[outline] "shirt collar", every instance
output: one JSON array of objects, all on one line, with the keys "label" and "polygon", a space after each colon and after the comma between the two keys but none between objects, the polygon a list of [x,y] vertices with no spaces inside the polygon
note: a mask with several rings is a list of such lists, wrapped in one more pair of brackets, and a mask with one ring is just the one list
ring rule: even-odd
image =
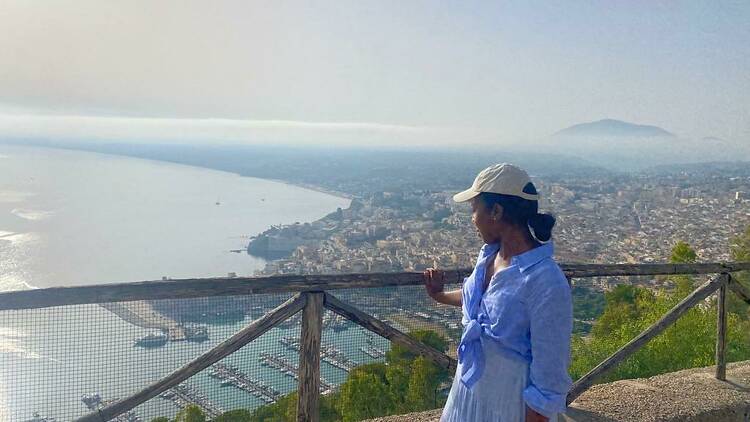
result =
[{"label": "shirt collar", "polygon": [[482,247],[480,252],[481,252],[482,259],[483,258],[485,258],[491,255],[492,255],[500,249],[500,244],[498,243],[485,244]]},{"label": "shirt collar", "polygon": [[553,242],[551,241],[511,258],[511,265],[517,265],[520,272],[524,272],[534,265],[546,258],[552,257],[554,250]]}]

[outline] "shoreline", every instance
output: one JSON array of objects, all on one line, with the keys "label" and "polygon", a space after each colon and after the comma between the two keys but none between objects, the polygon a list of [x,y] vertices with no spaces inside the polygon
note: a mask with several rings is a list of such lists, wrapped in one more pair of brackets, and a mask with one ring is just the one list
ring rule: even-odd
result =
[{"label": "shoreline", "polygon": [[325,188],[321,186],[309,184],[288,181],[280,179],[275,179],[261,178],[253,176],[248,176],[242,175],[238,173],[232,173],[237,174],[242,177],[254,178],[264,180],[280,183],[296,187],[314,191],[336,197],[341,199],[345,199],[350,201],[354,199],[354,195],[338,191]]},{"label": "shoreline", "polygon": [[[171,165],[184,166],[191,168],[218,172],[244,178],[252,178],[262,181],[282,184],[323,194],[336,198],[344,200],[349,204],[341,207],[345,209],[349,206],[354,198],[353,195],[333,190],[320,186],[277,179],[264,178],[244,175],[237,172],[219,169],[212,167],[196,165],[145,157],[109,152],[103,152],[86,149],[61,146],[30,144],[5,143],[0,140],[0,147],[7,147],[11,150],[15,148],[24,149],[34,149],[53,150],[67,152],[77,152],[111,157],[150,161],[154,163]],[[31,290],[62,287],[66,287],[70,285],[62,285],[40,286],[32,282],[22,281],[18,283],[3,285],[0,289],[0,293],[27,290]],[[337,210],[335,208],[327,211],[321,217],[307,221],[311,223],[321,220]],[[271,228],[273,224],[265,226],[258,234],[262,233]],[[90,285],[102,285],[119,281],[99,282]],[[276,260],[263,258],[266,264]],[[237,231],[245,231],[240,226]],[[254,272],[262,271],[264,266]],[[133,280],[130,282],[138,282],[143,280]],[[71,286],[81,286],[81,284],[74,284]],[[247,245],[241,251],[246,251]],[[12,157],[7,154],[3,157]]]},{"label": "shoreline", "polygon": [[289,181],[281,179],[267,178],[246,175],[233,171],[226,170],[214,167],[204,166],[154,158],[123,154],[119,154],[114,152],[105,152],[87,149],[72,147],[49,145],[29,144],[7,143],[0,141],[0,145],[12,147],[39,148],[67,151],[73,151],[117,157],[123,157],[170,164],[221,172],[235,175],[245,178],[251,178],[279,183],[330,195],[342,199],[350,200],[354,199],[354,195],[326,188],[318,185]]},{"label": "shoreline", "polygon": [[153,309],[151,305],[148,301],[137,301],[135,302],[101,303],[98,305],[114,314],[124,321],[138,327],[149,329],[158,329],[169,333],[169,341],[182,341],[186,340],[185,330],[174,320]]}]

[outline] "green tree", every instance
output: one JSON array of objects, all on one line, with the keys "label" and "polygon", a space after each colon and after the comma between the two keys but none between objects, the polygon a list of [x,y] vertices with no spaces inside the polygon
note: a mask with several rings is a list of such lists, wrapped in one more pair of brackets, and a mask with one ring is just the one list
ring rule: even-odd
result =
[{"label": "green tree", "polygon": [[195,405],[190,405],[183,409],[176,415],[175,422],[206,422],[206,417],[201,408]]},{"label": "green tree", "polygon": [[342,419],[341,415],[336,407],[339,397],[338,393],[333,393],[321,397],[320,406],[320,418],[321,422],[328,422],[341,421]]},{"label": "green tree", "polygon": [[[447,340],[442,336],[436,332],[431,330],[415,330],[408,333],[409,336],[424,344],[432,347],[442,352],[447,351]],[[405,362],[410,362],[418,356],[411,352],[405,347],[399,344],[394,343],[386,354],[386,361],[390,364],[397,364]]]},{"label": "green tree", "polygon": [[606,304],[605,295],[601,292],[589,287],[577,286],[573,286],[572,292],[574,315],[574,334],[588,334],[592,327],[584,321],[598,319],[602,314]]},{"label": "green tree", "polygon": [[292,422],[296,421],[296,413],[297,393],[293,392],[282,397],[274,403],[257,408],[252,414],[250,420],[252,422]]},{"label": "green tree", "polygon": [[[390,414],[394,406],[390,396],[385,375],[385,364],[371,364],[361,368],[355,368],[349,375],[345,383],[341,385],[337,407],[342,417],[344,422],[356,421]],[[382,371],[378,368],[374,365],[382,365]]]},{"label": "green tree", "polygon": [[[693,248],[686,242],[682,241],[678,241],[671,250],[670,263],[695,263],[697,259],[697,254]],[[669,278],[674,284],[677,295],[681,297],[685,297],[693,291],[694,287],[694,278],[688,275],[674,275]]]},{"label": "green tree", "polygon": [[678,241],[672,249],[670,258],[670,262],[675,263],[692,263],[696,262],[697,258],[697,254],[693,248],[686,242],[682,241]]},{"label": "green tree", "polygon": [[241,409],[237,409],[222,413],[221,415],[217,417],[212,420],[214,422],[252,422],[252,414],[249,410]]},{"label": "green tree", "polygon": [[[574,337],[572,346],[573,358],[570,369],[572,378],[580,377],[659,319],[685,297],[692,289],[692,280],[680,279],[675,290],[653,292],[641,287],[621,285],[605,294],[606,306],[601,318],[597,320],[589,338]],[[696,306],[687,312],[671,326],[607,375],[602,382],[628,378],[645,377],[687,368],[712,365],[714,361],[714,350],[716,338],[716,301]],[[731,311],[728,316],[727,361],[750,359],[750,324]],[[676,262],[694,262],[697,255],[686,242],[678,242],[672,252],[671,261]]]},{"label": "green tree", "polygon": [[[350,372],[346,380],[336,392],[322,397],[320,408],[321,422],[341,421],[354,421],[397,413],[405,413],[434,407],[436,403],[436,390],[448,377],[447,371],[439,368],[431,362],[412,353],[404,347],[394,343],[386,355],[386,364],[376,363],[361,365]],[[283,397],[275,403],[256,409],[252,415],[251,422],[260,421],[283,422],[295,420],[296,404],[296,392]],[[417,330],[408,334],[419,341],[444,352],[447,348],[447,340],[435,332],[428,330]]]},{"label": "green tree", "polygon": [[745,232],[736,237],[731,240],[730,245],[730,250],[732,254],[733,259],[738,261],[745,262],[750,262],[750,226],[748,226],[745,231]]},{"label": "green tree", "polygon": [[393,409],[396,414],[408,413],[409,408],[406,402],[407,394],[409,390],[409,383],[410,377],[409,368],[404,365],[390,364],[386,366],[386,379],[388,384],[390,397],[393,404]]},{"label": "green tree", "polygon": [[613,289],[605,294],[605,300],[606,304],[605,309],[601,316],[596,322],[592,330],[592,334],[597,337],[602,338],[619,329],[625,324],[636,319],[640,318],[653,300],[653,293],[647,290],[631,285],[618,285]]},{"label": "green tree", "polygon": [[412,362],[407,395],[406,400],[410,411],[422,411],[434,408],[437,404],[437,391],[439,383],[438,371],[434,364],[428,361],[424,357],[419,356]]},{"label": "green tree", "polygon": [[[732,260],[739,262],[750,262],[750,226],[747,226],[745,232],[730,240],[730,249]],[[750,317],[750,308],[744,301],[734,294],[729,294],[727,297],[727,307],[728,311],[736,314],[742,319],[747,321]],[[734,282],[738,282],[746,288],[750,288],[750,272],[743,271],[732,275]]]},{"label": "green tree", "polygon": [[[297,392],[293,392],[284,396],[272,404],[259,407],[253,411],[249,418],[244,419],[245,413],[237,413],[238,419],[229,419],[226,421],[237,422],[296,422],[297,396]],[[321,422],[330,422],[341,421],[342,419],[336,408],[336,404],[338,401],[338,393],[332,393],[320,397],[320,418]],[[220,419],[215,419],[215,421],[220,421]],[[248,412],[243,410],[239,412]]]}]

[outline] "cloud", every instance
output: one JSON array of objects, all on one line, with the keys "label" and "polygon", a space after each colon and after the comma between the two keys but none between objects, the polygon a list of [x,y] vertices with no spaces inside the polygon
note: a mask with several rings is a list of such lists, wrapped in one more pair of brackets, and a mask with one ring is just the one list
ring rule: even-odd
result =
[{"label": "cloud", "polygon": [[400,125],[366,122],[323,122],[280,120],[264,120],[213,118],[165,118],[77,115],[33,114],[0,113],[0,139],[22,140],[118,142],[215,143],[240,143],[255,144],[259,143],[320,144],[400,144],[405,141],[418,144],[455,139],[456,134],[465,131],[458,129]]}]

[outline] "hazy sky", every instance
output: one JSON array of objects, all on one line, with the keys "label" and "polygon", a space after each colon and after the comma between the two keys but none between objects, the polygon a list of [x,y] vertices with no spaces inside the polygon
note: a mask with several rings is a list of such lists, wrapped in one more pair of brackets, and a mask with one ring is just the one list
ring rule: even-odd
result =
[{"label": "hazy sky", "polygon": [[750,3],[746,1],[545,1],[448,2],[440,1],[265,1],[14,1],[0,0],[0,136],[159,140],[163,139],[248,141],[275,140],[406,143],[496,142],[539,138],[576,123],[609,118],[656,125],[685,137],[717,136],[735,142],[750,144]]}]

